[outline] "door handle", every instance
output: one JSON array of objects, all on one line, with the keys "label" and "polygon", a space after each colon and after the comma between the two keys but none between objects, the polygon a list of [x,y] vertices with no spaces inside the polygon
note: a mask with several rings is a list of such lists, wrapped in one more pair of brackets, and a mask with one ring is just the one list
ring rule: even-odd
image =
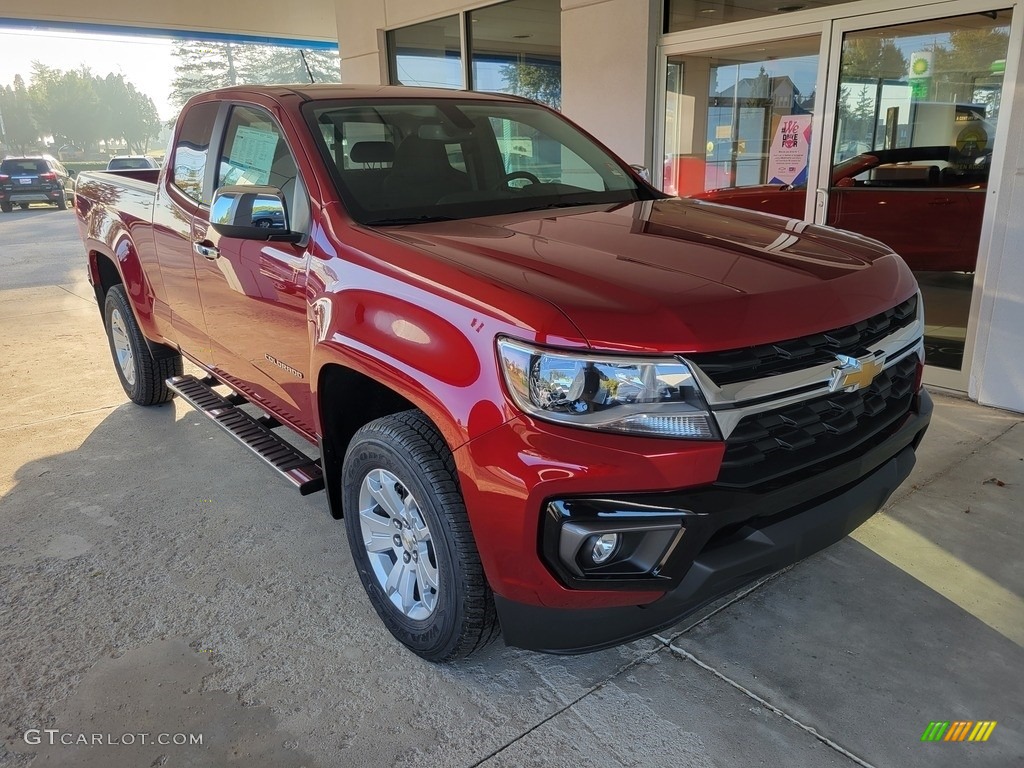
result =
[{"label": "door handle", "polygon": [[193,245],[194,251],[198,254],[209,260],[214,260],[220,257],[219,249],[217,247],[201,242],[195,242]]},{"label": "door handle", "polygon": [[815,203],[816,209],[820,211],[820,218],[816,216],[815,219],[816,223],[826,224],[828,220],[829,206],[829,194],[827,189],[821,188],[815,189]]}]

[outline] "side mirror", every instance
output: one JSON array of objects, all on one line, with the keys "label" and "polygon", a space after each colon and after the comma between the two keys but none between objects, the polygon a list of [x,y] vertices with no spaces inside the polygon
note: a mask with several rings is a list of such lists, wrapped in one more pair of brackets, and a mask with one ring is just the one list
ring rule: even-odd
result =
[{"label": "side mirror", "polygon": [[302,235],[290,231],[284,196],[280,189],[270,186],[237,185],[220,187],[214,193],[210,213],[210,226],[224,237],[246,239],[297,242]]},{"label": "side mirror", "polygon": [[646,183],[651,183],[651,178],[649,169],[644,166],[637,164],[631,164],[630,166]]}]

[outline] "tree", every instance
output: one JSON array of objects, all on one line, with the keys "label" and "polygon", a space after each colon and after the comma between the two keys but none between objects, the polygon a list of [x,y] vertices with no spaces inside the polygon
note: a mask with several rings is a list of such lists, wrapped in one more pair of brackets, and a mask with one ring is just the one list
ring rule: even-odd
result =
[{"label": "tree", "polygon": [[500,70],[507,92],[539,101],[555,109],[561,109],[561,85],[560,66],[556,64],[546,65],[516,62],[504,65]]},{"label": "tree", "polygon": [[0,127],[3,142],[24,155],[27,151],[26,147],[33,147],[39,140],[39,131],[32,110],[31,100],[21,75],[16,75],[12,85],[0,89]]},{"label": "tree", "polygon": [[95,79],[88,67],[84,65],[79,69],[65,72],[43,65],[37,61],[33,63],[32,82],[28,90],[32,94],[33,108],[43,134],[52,136],[56,144],[70,143],[85,147],[95,145],[103,136],[103,112],[95,87]]},{"label": "tree", "polygon": [[[245,82],[268,84],[279,83],[308,83],[310,71],[316,83],[340,82],[340,56],[333,51],[313,50],[303,50],[301,54],[299,48],[258,45],[247,45],[242,53],[242,76]],[[303,54],[309,67],[309,73],[303,63]]]},{"label": "tree", "polygon": [[149,139],[157,135],[160,128],[160,121],[154,104],[151,98],[139,92],[132,83],[126,81],[122,75],[108,74],[106,78],[97,78],[95,88],[102,107],[103,138],[108,145],[113,141],[124,143],[130,153],[143,153],[147,149]]},{"label": "tree", "polygon": [[[309,77],[298,48],[243,43],[177,40],[172,54],[176,59],[170,97],[170,101],[179,108],[192,96],[208,90],[242,84],[309,83]],[[336,51],[305,51],[306,60],[316,82],[338,82],[340,78],[340,58]]]},{"label": "tree", "polygon": [[844,45],[842,56],[841,75],[842,80],[867,78],[872,79],[890,79],[901,80],[906,78],[909,62],[892,39],[867,36],[848,39]]},{"label": "tree", "polygon": [[237,44],[229,42],[182,40],[176,40],[173,55],[176,60],[174,67],[174,77],[171,84],[170,100],[173,105],[179,108],[192,96],[212,89],[236,85],[241,82],[235,60]]}]

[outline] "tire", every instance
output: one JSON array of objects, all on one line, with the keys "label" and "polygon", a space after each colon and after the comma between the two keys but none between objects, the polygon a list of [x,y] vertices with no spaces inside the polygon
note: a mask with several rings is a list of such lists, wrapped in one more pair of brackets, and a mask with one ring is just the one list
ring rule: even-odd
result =
[{"label": "tire", "polygon": [[30,205],[29,203],[19,203],[19,205],[20,209],[24,211],[29,209]]},{"label": "tire", "polygon": [[12,204],[8,202],[3,202],[5,203],[0,203],[0,211],[5,212],[3,213],[8,213],[12,212],[13,208]]},{"label": "tire", "polygon": [[148,345],[136,321],[122,285],[111,286],[107,293],[104,308],[104,318],[110,350],[121,385],[130,400],[140,405],[148,406],[170,401],[175,394],[165,385],[165,379],[183,374],[183,362],[180,354],[169,348],[159,344]]},{"label": "tire", "polygon": [[422,412],[413,410],[380,418],[362,427],[353,438],[346,453],[341,480],[346,533],[359,576],[372,605],[389,631],[413,652],[428,661],[443,662],[465,657],[492,642],[498,636],[498,623],[493,600],[471,532],[452,457],[441,435]]},{"label": "tire", "polygon": [[65,196],[61,196],[55,203],[56,207],[60,210],[66,210],[68,206],[67,204],[67,200]]}]

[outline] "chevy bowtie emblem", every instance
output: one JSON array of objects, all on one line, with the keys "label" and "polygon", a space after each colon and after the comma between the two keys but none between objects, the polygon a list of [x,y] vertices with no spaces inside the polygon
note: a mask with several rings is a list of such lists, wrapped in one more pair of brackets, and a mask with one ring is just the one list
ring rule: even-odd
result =
[{"label": "chevy bowtie emblem", "polygon": [[840,365],[833,368],[829,386],[831,392],[852,392],[869,386],[884,367],[884,354],[879,353],[859,358],[842,355],[835,355]]}]

